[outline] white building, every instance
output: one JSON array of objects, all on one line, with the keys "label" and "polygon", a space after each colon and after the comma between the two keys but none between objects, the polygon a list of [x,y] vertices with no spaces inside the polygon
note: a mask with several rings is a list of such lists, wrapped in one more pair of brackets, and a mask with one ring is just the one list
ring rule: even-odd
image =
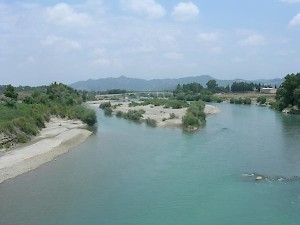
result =
[{"label": "white building", "polygon": [[274,94],[277,92],[277,89],[273,88],[261,88],[260,91],[261,93]]}]

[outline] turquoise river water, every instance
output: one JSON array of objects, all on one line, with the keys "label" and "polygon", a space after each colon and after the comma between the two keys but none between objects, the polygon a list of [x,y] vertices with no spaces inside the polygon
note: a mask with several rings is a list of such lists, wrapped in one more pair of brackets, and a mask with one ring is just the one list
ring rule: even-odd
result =
[{"label": "turquoise river water", "polygon": [[255,181],[255,177],[244,177],[244,173],[255,173],[270,177],[285,177],[300,176],[300,116],[285,115],[266,108],[254,106],[241,106],[226,104],[218,104],[222,111],[220,114],[208,117],[206,127],[194,133],[185,133],[178,129],[152,128],[113,117],[104,117],[102,111],[96,109],[99,123],[96,132],[84,143],[66,154],[34,171],[0,184],[0,225],[201,225],[300,225],[300,179],[285,180],[277,179],[273,180]]}]

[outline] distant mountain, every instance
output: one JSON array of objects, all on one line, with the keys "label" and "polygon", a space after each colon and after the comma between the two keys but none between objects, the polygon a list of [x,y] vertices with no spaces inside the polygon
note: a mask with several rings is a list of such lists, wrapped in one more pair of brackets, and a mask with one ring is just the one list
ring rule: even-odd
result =
[{"label": "distant mountain", "polygon": [[203,75],[199,76],[171,79],[156,79],[148,80],[136,78],[130,78],[123,76],[116,78],[103,78],[94,80],[90,79],[89,80],[76,82],[69,85],[72,87],[79,90],[96,91],[103,91],[113,89],[122,89],[134,91],[153,91],[170,90],[174,90],[178,84],[185,84],[195,82],[199,83],[204,86],[206,86],[206,83],[210,80],[216,80],[219,86],[223,86],[230,85],[234,82],[237,81],[251,82],[265,84],[270,84],[274,86],[279,86],[283,81],[282,79],[262,80],[264,79],[258,80],[254,80],[252,81],[239,79],[231,80],[222,80],[216,79],[208,75]]}]

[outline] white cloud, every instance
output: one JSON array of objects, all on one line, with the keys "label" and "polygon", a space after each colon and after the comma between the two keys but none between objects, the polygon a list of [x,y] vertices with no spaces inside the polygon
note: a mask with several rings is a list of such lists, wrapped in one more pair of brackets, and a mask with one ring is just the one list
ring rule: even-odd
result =
[{"label": "white cloud", "polygon": [[165,14],[166,13],[164,7],[158,3],[154,0],[121,0],[120,2],[123,10],[131,12],[138,14],[147,16],[149,18],[154,19],[163,17]]},{"label": "white cloud", "polygon": [[181,53],[175,52],[167,52],[169,53],[165,53],[164,56],[165,58],[173,60],[180,60],[184,58],[184,57]]},{"label": "white cloud", "polygon": [[264,36],[258,34],[254,34],[249,36],[244,39],[240,40],[239,43],[242,46],[250,46],[263,45],[265,43],[265,39]]},{"label": "white cloud", "polygon": [[32,56],[28,56],[26,60],[27,63],[31,64],[36,62],[35,58]]},{"label": "white cloud", "polygon": [[213,47],[210,49],[210,51],[212,54],[216,54],[216,55],[221,53],[222,52],[222,48],[217,46]]},{"label": "white cloud", "polygon": [[98,56],[102,56],[106,54],[106,49],[102,48],[95,48],[92,53],[94,54],[92,55]]},{"label": "white cloud", "polygon": [[111,60],[110,60],[106,58],[100,58],[93,60],[91,63],[92,66],[106,66],[111,64],[112,63]]},{"label": "white cloud", "polygon": [[191,2],[179,2],[174,8],[172,13],[172,17],[176,20],[179,21],[186,21],[195,19],[199,14],[199,10],[197,6]]},{"label": "white cloud", "polygon": [[173,43],[176,42],[176,38],[174,36],[170,35],[165,35],[163,36],[159,39],[163,42],[169,43]]},{"label": "white cloud", "polygon": [[212,33],[200,33],[198,36],[198,40],[201,41],[217,41],[219,38],[219,34],[214,32]]},{"label": "white cloud", "polygon": [[231,61],[234,63],[240,63],[244,61],[244,59],[240,57],[234,57],[234,59],[233,57]]},{"label": "white cloud", "polygon": [[290,3],[300,3],[300,0],[280,0],[281,2]]},{"label": "white cloud", "polygon": [[92,20],[90,16],[89,15],[84,13],[76,12],[72,7],[65,3],[60,3],[52,7],[50,7],[46,9],[46,14],[48,22],[49,22],[56,25],[67,26],[86,26],[90,24],[91,24]]},{"label": "white cloud", "polygon": [[152,46],[141,46],[139,47],[131,48],[127,48],[127,51],[131,53],[152,53],[156,51],[156,48]]},{"label": "white cloud", "polygon": [[300,24],[300,13],[299,13],[294,17],[293,18],[289,23],[289,25],[290,27],[295,26],[299,26]]},{"label": "white cloud", "polygon": [[74,50],[78,50],[82,48],[80,44],[76,41],[60,37],[53,35],[48,35],[43,41],[42,39],[42,44],[45,46],[53,46],[57,48],[55,49],[61,50],[64,52],[68,52]]}]

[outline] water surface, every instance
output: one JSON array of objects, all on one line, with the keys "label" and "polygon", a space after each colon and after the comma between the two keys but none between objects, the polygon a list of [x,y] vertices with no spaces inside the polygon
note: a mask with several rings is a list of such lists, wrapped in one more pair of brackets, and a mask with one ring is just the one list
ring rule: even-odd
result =
[{"label": "water surface", "polygon": [[97,113],[99,122],[97,132],[84,143],[66,154],[34,171],[15,178],[0,185],[0,225],[87,225],[91,224],[112,225],[215,225],[219,224],[226,225],[291,225],[300,223],[300,181],[267,181],[259,182],[240,176],[244,173],[255,173],[271,176],[300,176],[300,117],[282,114],[262,107],[220,104],[221,114],[208,117],[206,126],[197,132],[191,134],[175,129],[151,128],[113,117],[107,119],[98,108]]}]

